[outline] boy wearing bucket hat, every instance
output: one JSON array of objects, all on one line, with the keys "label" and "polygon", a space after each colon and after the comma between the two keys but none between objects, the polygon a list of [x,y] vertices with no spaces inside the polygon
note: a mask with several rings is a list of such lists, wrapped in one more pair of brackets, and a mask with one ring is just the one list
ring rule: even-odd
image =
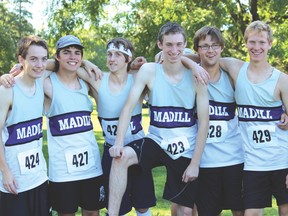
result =
[{"label": "boy wearing bucket hat", "polygon": [[106,203],[103,177],[99,149],[93,130],[93,126],[91,120],[91,114],[93,109],[93,105],[88,95],[89,88],[86,83],[77,76],[77,69],[81,66],[83,54],[83,46],[78,38],[72,35],[68,35],[59,39],[56,45],[55,64],[55,72],[45,79],[44,85],[45,97],[45,108],[47,120],[47,135],[49,159],[49,169],[50,191],[52,208],[57,211],[59,215],[74,215],[80,206],[82,209],[82,215],[99,215],[99,209],[104,208]]}]

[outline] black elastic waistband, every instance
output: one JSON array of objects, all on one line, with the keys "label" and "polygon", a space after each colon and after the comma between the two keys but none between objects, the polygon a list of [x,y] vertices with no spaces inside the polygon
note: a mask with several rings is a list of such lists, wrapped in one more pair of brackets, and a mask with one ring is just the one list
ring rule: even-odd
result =
[{"label": "black elastic waistband", "polygon": [[106,142],[105,141],[104,146],[109,148],[113,146],[113,145],[110,144]]}]

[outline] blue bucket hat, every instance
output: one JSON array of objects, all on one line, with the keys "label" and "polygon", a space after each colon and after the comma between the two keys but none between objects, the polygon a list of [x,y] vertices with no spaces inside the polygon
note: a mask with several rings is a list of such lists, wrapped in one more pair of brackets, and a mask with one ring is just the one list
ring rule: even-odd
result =
[{"label": "blue bucket hat", "polygon": [[72,35],[67,35],[62,37],[57,41],[56,46],[56,48],[57,50],[68,46],[75,45],[79,46],[83,48],[84,48],[84,47],[80,41],[79,38],[76,37]]}]

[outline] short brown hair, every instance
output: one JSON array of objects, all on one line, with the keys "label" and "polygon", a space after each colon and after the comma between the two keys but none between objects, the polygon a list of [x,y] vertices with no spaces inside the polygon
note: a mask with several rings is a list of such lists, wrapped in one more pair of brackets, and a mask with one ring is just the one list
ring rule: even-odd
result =
[{"label": "short brown hair", "polygon": [[217,27],[213,26],[205,26],[196,31],[196,32],[193,39],[194,44],[193,45],[193,49],[196,51],[198,51],[199,47],[199,41],[201,40],[205,40],[206,36],[209,35],[215,40],[219,43],[222,49],[224,48],[224,39],[220,31]]},{"label": "short brown hair", "polygon": [[25,59],[27,55],[29,47],[32,45],[35,45],[43,47],[46,51],[47,49],[47,56],[49,56],[48,47],[48,46],[45,40],[44,40],[38,36],[34,35],[30,35],[23,38],[17,43],[18,50],[17,55],[20,56]]},{"label": "short brown hair", "polygon": [[[106,45],[106,48],[107,50],[109,46],[112,42],[118,49],[120,46],[121,43],[124,47],[124,49],[129,49],[131,52],[133,57],[134,52],[134,48],[132,43],[128,40],[124,38],[120,37],[116,38],[115,38],[108,41]],[[130,70],[130,66],[132,62],[130,61],[129,63],[129,56],[127,54],[123,53],[123,54],[125,58],[125,62],[127,63],[128,61],[127,71],[129,71]]]},{"label": "short brown hair", "polygon": [[167,23],[163,25],[160,29],[158,34],[157,39],[161,44],[163,43],[163,39],[164,35],[175,34],[179,33],[183,35],[184,39],[184,42],[186,42],[186,37],[187,39],[186,33],[183,27],[178,24],[179,23],[173,22],[167,22]]}]

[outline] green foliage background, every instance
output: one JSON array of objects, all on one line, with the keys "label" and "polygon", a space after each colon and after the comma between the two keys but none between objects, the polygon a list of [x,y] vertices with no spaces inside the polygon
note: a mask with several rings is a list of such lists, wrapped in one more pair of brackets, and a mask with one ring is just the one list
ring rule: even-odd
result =
[{"label": "green foliage background", "polygon": [[46,39],[50,47],[50,54],[53,55],[56,41],[62,36],[68,34],[73,34],[78,36],[86,47],[84,57],[98,65],[102,70],[106,70],[106,60],[105,45],[108,40],[114,37],[124,37],[135,43],[135,56],[144,56],[150,61],[154,61],[154,55],[159,51],[156,45],[156,39],[159,27],[167,21],[175,21],[181,24],[186,29],[188,37],[188,47],[192,48],[193,36],[196,30],[205,25],[214,25],[221,29],[226,40],[226,48],[223,56],[232,56],[244,60],[248,60],[246,51],[244,46],[243,35],[246,26],[252,21],[260,19],[270,24],[274,32],[274,43],[270,55],[270,63],[284,72],[288,72],[288,36],[287,32],[288,26],[288,0],[275,0],[271,1],[263,0],[181,0],[87,0],[50,0],[49,8],[44,8],[44,13],[49,17],[46,29],[35,30],[28,21],[31,14],[22,6],[31,4],[30,0],[0,0],[0,73],[6,73],[16,60],[16,42],[24,35],[37,34]]},{"label": "green foliage background", "polygon": [[[115,37],[124,37],[132,41],[135,46],[135,56],[144,56],[150,61],[154,61],[154,55],[159,51],[156,45],[157,34],[161,25],[168,21],[175,21],[179,23],[186,29],[188,38],[188,48],[192,48],[193,34],[204,25],[215,25],[223,32],[226,42],[223,56],[231,56],[248,61],[243,39],[243,34],[246,27],[251,21],[262,20],[268,23],[274,31],[274,43],[270,55],[270,63],[284,72],[288,72],[288,0],[204,0],[110,0],[46,0],[50,2],[49,8],[44,8],[43,12],[48,16],[47,29],[36,30],[29,21],[31,14],[27,9],[32,4],[32,0],[0,0],[0,75],[9,71],[13,64],[17,61],[16,50],[17,43],[21,37],[31,34],[37,34],[48,41],[50,49],[50,55],[54,55],[56,42],[62,35],[73,34],[79,37],[85,46],[84,57],[98,65],[102,70],[106,70],[105,62],[106,56],[105,45],[108,40]],[[161,199],[162,192],[165,176],[163,176],[164,168],[154,170],[156,189],[158,200],[157,208],[152,209],[153,215],[169,215],[169,203]],[[277,215],[277,208],[273,202],[273,208],[265,210],[264,215]],[[100,131],[96,131],[95,134],[101,146],[103,141]],[[222,216],[231,215],[229,211],[225,211]]]}]

